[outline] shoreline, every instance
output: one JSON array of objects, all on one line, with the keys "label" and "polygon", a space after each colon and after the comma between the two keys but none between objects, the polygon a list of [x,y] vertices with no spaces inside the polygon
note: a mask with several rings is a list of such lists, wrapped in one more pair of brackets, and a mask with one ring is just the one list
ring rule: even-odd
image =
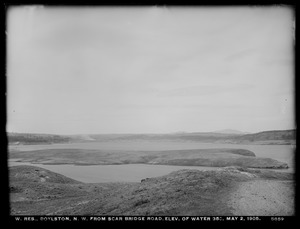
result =
[{"label": "shoreline", "polygon": [[[51,163],[36,161],[28,161],[21,159],[23,158],[17,159],[19,158],[15,158],[11,159],[8,159],[8,166],[15,166],[19,164],[13,164],[16,163],[27,163],[33,165],[63,165],[84,166],[108,166],[129,165],[153,165],[170,166],[186,167],[184,166],[197,167],[203,167],[219,169],[227,166],[216,166],[196,165],[178,165],[168,164],[148,163],[101,163],[97,163],[93,164],[89,163],[82,163],[62,162],[49,162]],[[293,167],[283,168],[272,168],[264,167],[266,168],[254,167],[246,167],[249,169],[258,169],[262,170],[279,171],[294,173],[294,169]]]},{"label": "shoreline", "polygon": [[[180,170],[184,169],[188,169],[204,171],[213,170],[221,170],[224,168],[222,167],[190,166],[159,165],[155,164],[133,164],[111,165],[97,165],[81,166],[69,164],[65,165],[57,164],[59,165],[46,165],[34,163],[26,162],[14,162],[9,164],[9,168],[16,166],[22,165],[37,166],[50,170],[80,181],[89,183],[106,182],[139,182],[143,179],[165,175],[171,172]],[[276,172],[289,174],[295,174],[289,169],[251,169],[254,170],[258,170],[266,173],[271,172]]]}]

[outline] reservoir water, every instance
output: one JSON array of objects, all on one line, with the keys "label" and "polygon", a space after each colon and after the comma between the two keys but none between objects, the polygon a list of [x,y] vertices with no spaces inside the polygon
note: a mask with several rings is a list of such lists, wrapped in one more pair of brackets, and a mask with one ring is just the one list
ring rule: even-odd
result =
[{"label": "reservoir water", "polygon": [[[134,141],[115,141],[97,142],[81,143],[63,144],[41,145],[21,145],[11,146],[11,149],[15,150],[26,151],[46,149],[90,149],[113,150],[132,150],[136,151],[141,150],[169,150],[192,149],[225,148],[237,148],[250,150],[255,153],[257,157],[268,157],[288,164],[290,168],[287,170],[280,170],[278,171],[293,172],[294,170],[294,165],[295,145],[252,145],[230,144],[217,144],[190,142],[186,141],[182,142],[166,141]],[[213,167],[191,166],[150,165],[140,164],[112,165],[91,165],[87,166],[69,165],[53,165],[33,164],[25,162],[16,162],[20,159],[11,159],[9,162],[9,166],[20,165],[35,165],[83,182],[93,183],[104,182],[140,182],[141,179],[165,175],[173,171],[184,169],[191,169],[206,170],[217,169]]]}]

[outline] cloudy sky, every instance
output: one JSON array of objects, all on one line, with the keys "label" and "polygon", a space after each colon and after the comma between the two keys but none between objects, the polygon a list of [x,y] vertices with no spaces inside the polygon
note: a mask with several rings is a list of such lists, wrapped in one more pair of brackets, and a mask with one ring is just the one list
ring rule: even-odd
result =
[{"label": "cloudy sky", "polygon": [[293,52],[294,48],[293,11],[286,7],[193,7],[189,8],[171,7],[127,7],[111,8],[107,7],[63,8],[35,6],[9,8],[7,15],[7,131],[19,132],[67,134],[102,133],[165,133],[181,131],[193,132],[211,131],[230,128],[242,131],[256,132],[266,130],[295,128],[294,119],[294,67]]}]

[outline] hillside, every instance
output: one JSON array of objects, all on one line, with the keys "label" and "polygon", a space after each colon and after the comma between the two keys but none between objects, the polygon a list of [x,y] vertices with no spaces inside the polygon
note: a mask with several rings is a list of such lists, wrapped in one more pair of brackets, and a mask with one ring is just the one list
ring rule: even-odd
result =
[{"label": "hillside", "polygon": [[237,131],[239,130],[227,129],[222,129],[224,130],[213,131],[213,133],[217,133],[228,134],[236,134],[241,135],[248,134],[247,132]]},{"label": "hillside", "polygon": [[[260,205],[260,196],[248,196],[251,204],[258,204],[264,211],[260,214],[265,215],[271,214],[267,207],[271,207],[273,215],[293,215],[293,174],[269,171],[231,167],[209,171],[189,170],[179,170],[164,176],[145,179],[138,183],[108,183],[90,184],[78,182],[47,170],[33,166],[14,166],[10,168],[10,185],[11,215],[17,215],[139,215],[199,215],[203,216],[212,215],[241,215],[239,211],[241,204],[240,200],[232,197],[241,195],[240,189],[251,182],[251,187],[256,187],[257,182],[268,182],[268,184],[276,185],[277,189],[268,189],[260,194],[265,196],[264,205]],[[269,200],[268,196],[277,197]]]},{"label": "hillside", "polygon": [[296,138],[296,130],[280,130],[276,131],[266,131],[253,134],[248,134],[236,137],[233,139],[236,139],[240,141],[248,141],[252,142],[257,141],[263,141],[278,140],[282,140],[286,141],[295,140]]}]

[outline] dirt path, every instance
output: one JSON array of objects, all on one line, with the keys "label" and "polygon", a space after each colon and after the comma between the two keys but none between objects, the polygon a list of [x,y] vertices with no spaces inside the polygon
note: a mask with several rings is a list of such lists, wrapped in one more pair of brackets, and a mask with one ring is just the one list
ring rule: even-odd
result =
[{"label": "dirt path", "polygon": [[292,181],[265,180],[251,180],[253,181],[244,182],[240,183],[236,191],[232,193],[230,197],[229,204],[233,209],[232,213],[235,215],[241,215],[264,216],[289,216],[294,214],[294,185]]}]

